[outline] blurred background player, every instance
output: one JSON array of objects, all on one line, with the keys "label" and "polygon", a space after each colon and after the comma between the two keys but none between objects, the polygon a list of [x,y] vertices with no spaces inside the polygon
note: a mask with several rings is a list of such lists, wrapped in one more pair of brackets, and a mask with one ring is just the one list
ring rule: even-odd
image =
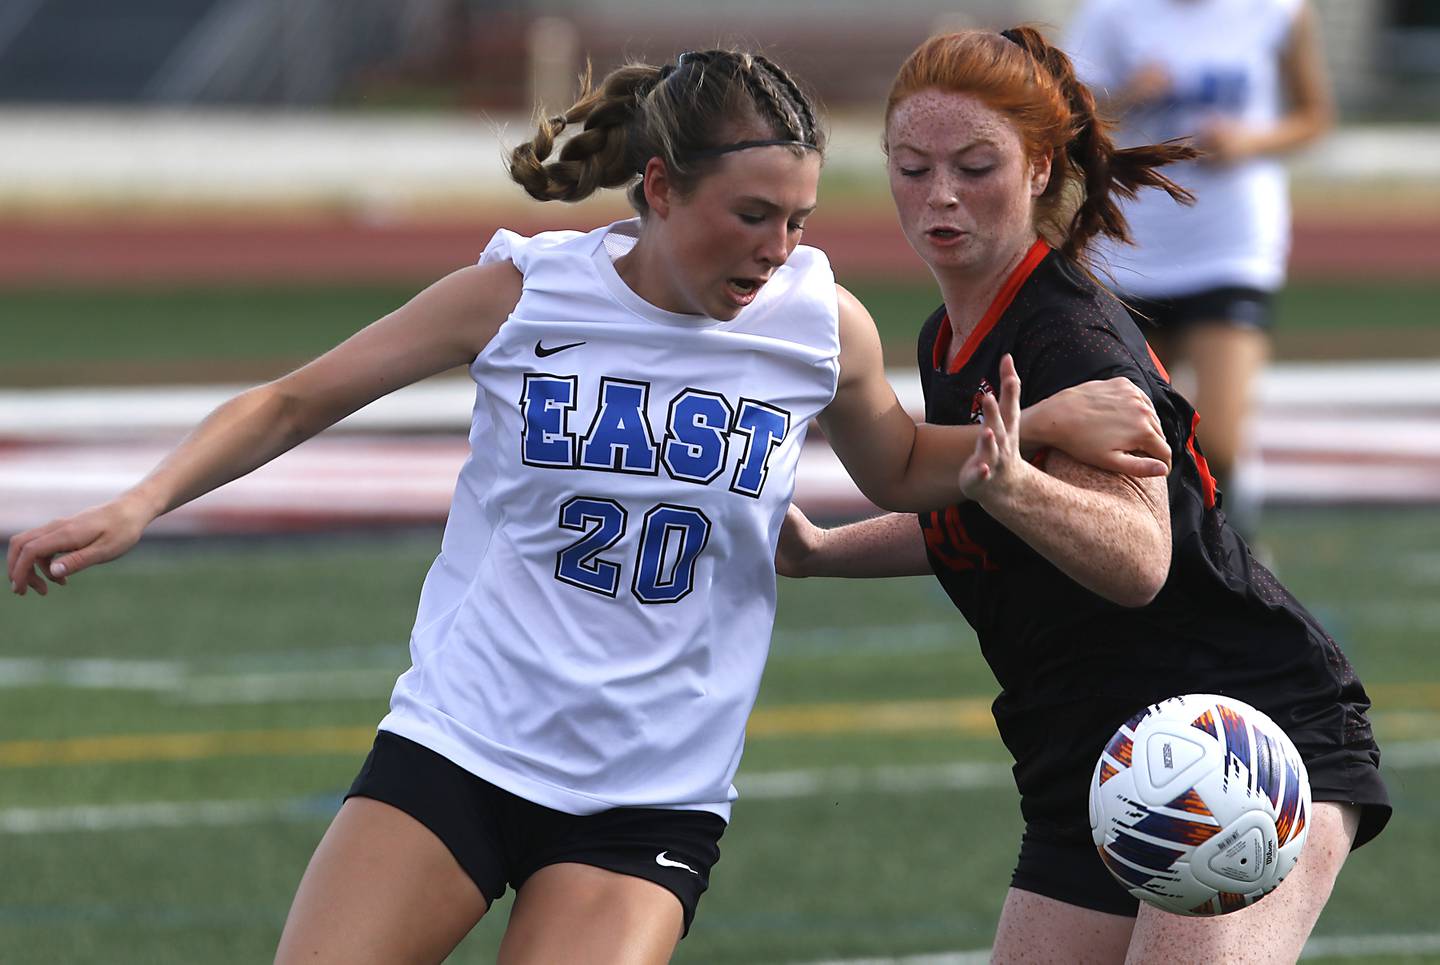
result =
[{"label": "blurred background player", "polygon": [[1333,109],[1314,14],[1306,0],[1085,0],[1073,21],[1066,45],[1081,79],[1096,91],[1102,113],[1120,119],[1117,141],[1122,147],[1185,138],[1204,153],[1199,161],[1173,171],[1171,176],[1195,195],[1194,206],[1179,206],[1153,191],[1122,204],[1136,244],[1131,247],[1101,238],[1095,250],[1095,265],[1131,309],[1164,365],[1184,381],[1180,366],[1193,371],[1193,402],[1202,416],[1199,438],[1224,497],[1225,512],[1242,531],[1253,536],[1260,509],[1259,480],[1241,471],[1250,453],[1248,430],[1257,377],[1268,357],[1274,297],[1284,280],[1290,240],[1289,181],[1279,156],[1315,141],[1333,125]]}]

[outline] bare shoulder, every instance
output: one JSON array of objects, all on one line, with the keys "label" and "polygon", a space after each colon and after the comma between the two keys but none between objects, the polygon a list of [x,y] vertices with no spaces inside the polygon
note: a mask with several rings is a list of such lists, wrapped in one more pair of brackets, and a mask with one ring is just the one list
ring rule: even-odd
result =
[{"label": "bare shoulder", "polygon": [[847,313],[858,313],[865,318],[869,318],[869,312],[855,295],[843,286],[837,283],[835,286],[837,295],[837,301],[840,314],[843,320]]},{"label": "bare shoulder", "polygon": [[511,261],[501,261],[457,270],[429,287],[416,298],[417,306],[439,318],[455,322],[467,343],[479,353],[515,308],[523,290],[523,276]]},{"label": "bare shoulder", "polygon": [[861,301],[844,287],[836,283],[837,306],[842,343],[849,338],[850,342],[868,335],[878,341],[878,334],[873,318]]},{"label": "bare shoulder", "polygon": [[836,284],[840,347],[840,377],[842,386],[861,380],[877,376],[883,379],[883,354],[879,335],[872,317],[863,304],[845,288]]}]

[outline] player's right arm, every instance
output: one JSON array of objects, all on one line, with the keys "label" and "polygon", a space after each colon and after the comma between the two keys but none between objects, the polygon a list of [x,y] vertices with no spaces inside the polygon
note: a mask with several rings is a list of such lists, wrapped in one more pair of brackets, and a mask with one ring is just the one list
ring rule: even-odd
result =
[{"label": "player's right arm", "polygon": [[45,577],[63,585],[67,577],[96,564],[116,558],[137,543],[145,527],[157,517],[250,472],[369,403],[401,387],[475,360],[513,309],[521,293],[521,275],[509,261],[465,268],[437,281],[400,308],[372,324],[313,361],[279,379],[244,392],[216,409],[138,484],[106,503],[18,534],[11,539],[6,564],[12,591],[23,596],[29,587],[46,594]]}]

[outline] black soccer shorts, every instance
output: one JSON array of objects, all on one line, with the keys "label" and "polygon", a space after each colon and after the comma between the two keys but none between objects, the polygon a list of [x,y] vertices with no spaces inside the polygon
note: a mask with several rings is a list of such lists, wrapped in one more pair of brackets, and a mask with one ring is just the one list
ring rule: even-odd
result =
[{"label": "black soccer shorts", "polygon": [[589,815],[571,815],[530,802],[477,777],[432,750],[398,735],[381,731],[346,797],[361,796],[387,803],[413,816],[445,844],[491,905],[503,895],[507,885],[518,890],[533,873],[548,865],[572,861],[652,881],[673,893],[682,905],[685,933],[690,927],[701,895],[708,889],[710,871],[719,858],[718,844],[727,822],[707,811],[648,808],[617,808]]},{"label": "black soccer shorts", "polygon": [[1205,322],[1224,322],[1234,326],[1267,331],[1273,326],[1273,293],[1257,288],[1238,286],[1222,286],[1183,296],[1166,298],[1160,297],[1150,298],[1120,293],[1121,298],[1144,333],[1152,326],[1162,331],[1177,332]]}]

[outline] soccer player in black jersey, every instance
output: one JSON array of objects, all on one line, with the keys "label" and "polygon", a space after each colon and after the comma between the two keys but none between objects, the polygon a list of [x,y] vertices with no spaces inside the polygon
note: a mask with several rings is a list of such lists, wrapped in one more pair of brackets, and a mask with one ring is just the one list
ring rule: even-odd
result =
[{"label": "soccer player in black jersey", "polygon": [[[960,478],[967,501],[914,516],[896,514],[825,533],[792,509],[776,564],[787,575],[873,576],[933,572],[972,625],[1002,690],[993,707],[1002,738],[1012,753],[1026,828],[995,940],[994,961],[1291,962],[1299,955],[1349,851],[1378,834],[1391,813],[1367,716],[1369,700],[1338,645],[1262,565],[1225,521],[1213,480],[1195,440],[1196,412],[1175,390],[1121,303],[1094,281],[1085,265],[1086,244],[1099,234],[1126,241],[1127,228],[1113,197],[1156,186],[1185,201],[1188,195],[1155,169],[1194,152],[1172,144],[1116,150],[1067,58],[1031,29],[972,31],[930,39],[901,68],[887,106],[886,142],[892,191],[906,236],[933,272],[945,301],[921,329],[918,363],[930,422],[986,426]],[[1249,908],[1217,919],[1182,918],[1138,904],[1108,876],[1091,841],[1086,797],[1094,762],[1118,725],[1148,703],[1195,691],[1224,693],[1258,706],[1288,732],[1307,762],[1315,804],[1305,853],[1277,892]],[[1094,469],[1055,451],[1021,454],[1020,407],[1084,380],[1127,377],[1147,394],[1173,451],[1169,478],[1137,478]]]}]

